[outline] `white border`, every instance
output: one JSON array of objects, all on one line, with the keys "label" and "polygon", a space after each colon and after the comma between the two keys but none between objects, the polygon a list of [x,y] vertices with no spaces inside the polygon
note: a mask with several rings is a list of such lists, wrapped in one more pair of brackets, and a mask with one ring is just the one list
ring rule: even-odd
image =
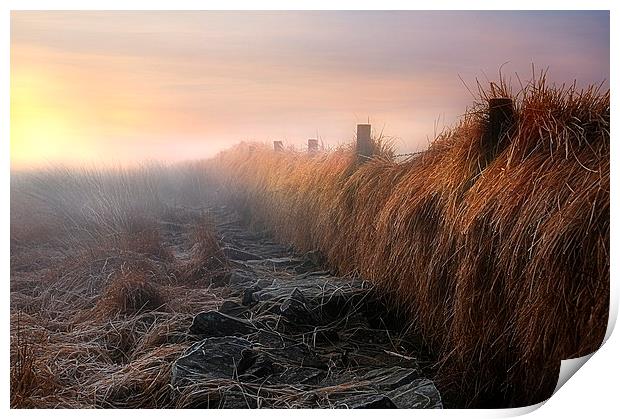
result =
[{"label": "white border", "polygon": [[[2,148],[0,155],[3,172],[1,185],[3,197],[1,233],[3,238],[2,245],[2,271],[4,275],[5,304],[2,313],[2,323],[5,328],[2,337],[1,349],[4,356],[4,372],[1,397],[6,410],[9,405],[9,303],[9,204],[9,144],[10,132],[8,123],[10,105],[9,92],[10,10],[207,10],[263,9],[270,10],[340,10],[344,9],[367,10],[379,9],[384,10],[462,10],[464,5],[473,10],[549,10],[557,9],[562,10],[611,10],[611,69],[616,68],[616,56],[614,39],[618,39],[615,3],[611,1],[535,1],[529,0],[500,2],[485,0],[463,2],[454,0],[450,1],[413,3],[406,1],[384,0],[379,2],[324,0],[268,1],[229,1],[225,2],[178,0],[174,1],[154,0],[148,1],[122,0],[96,1],[78,1],[10,0],[2,2],[0,20],[0,38],[2,43],[1,91],[0,111],[2,116],[1,130]],[[618,337],[613,335],[580,371],[570,380],[540,409],[529,408],[508,410],[458,410],[434,412],[390,412],[391,415],[434,417],[495,417],[514,416],[534,410],[533,417],[615,417],[618,411],[616,404],[617,394],[616,378],[619,372],[618,363]],[[221,418],[247,416],[271,418],[294,415],[300,417],[321,416],[340,417],[345,416],[370,417],[378,414],[371,411],[304,411],[273,410],[269,411],[175,411],[174,415],[199,417],[209,413]],[[80,416],[105,417],[114,414],[148,417],[163,417],[170,414],[165,411],[65,411],[51,413],[74,418]],[[615,323],[618,309],[617,267],[612,263],[611,271],[612,287],[610,318]],[[46,411],[33,411],[13,410],[10,415],[26,417],[48,415]],[[616,159],[615,147],[612,146],[611,190],[615,192],[617,175],[614,168]],[[617,235],[612,222],[611,241],[611,260],[616,260]],[[612,192],[612,220],[619,214]],[[617,87],[616,79],[612,76],[610,82],[612,96]],[[612,112],[612,127],[615,119],[615,108]]]}]

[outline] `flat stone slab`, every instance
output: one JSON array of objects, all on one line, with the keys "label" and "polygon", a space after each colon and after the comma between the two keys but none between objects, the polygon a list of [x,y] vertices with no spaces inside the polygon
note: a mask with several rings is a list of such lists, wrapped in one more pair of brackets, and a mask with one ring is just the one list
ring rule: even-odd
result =
[{"label": "flat stone slab", "polygon": [[397,407],[411,409],[441,409],[443,406],[440,394],[435,385],[430,379],[423,378],[414,381],[408,385],[400,387],[388,393],[388,397],[392,400]]},{"label": "flat stone slab", "polygon": [[243,356],[243,352],[252,349],[252,343],[242,337],[226,337],[208,338],[194,344],[187,349],[180,358],[173,363],[172,370],[172,378],[171,383],[173,387],[178,387],[184,385],[188,385],[200,380],[227,379],[234,379]]},{"label": "flat stone slab", "polygon": [[189,330],[193,334],[212,337],[235,336],[241,336],[248,335],[257,331],[256,327],[250,322],[221,312],[211,310],[197,314],[194,318]]},{"label": "flat stone slab", "polygon": [[261,258],[258,255],[239,249],[227,246],[222,248],[222,251],[227,258],[232,260],[243,261],[255,260]]}]

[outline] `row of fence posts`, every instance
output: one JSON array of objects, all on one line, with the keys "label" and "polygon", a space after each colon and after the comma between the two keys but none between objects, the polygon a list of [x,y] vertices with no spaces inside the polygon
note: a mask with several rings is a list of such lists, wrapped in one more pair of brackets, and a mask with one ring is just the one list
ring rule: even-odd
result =
[{"label": "row of fence posts", "polygon": [[[488,130],[482,138],[481,148],[486,151],[486,159],[488,163],[506,145],[504,139],[507,128],[513,123],[514,115],[514,108],[512,99],[508,98],[489,98],[488,115],[489,119],[488,124]],[[356,151],[359,162],[363,162],[371,158],[375,153],[375,146],[371,136],[371,124],[357,124]],[[307,150],[309,154],[313,154],[318,153],[319,149],[318,139],[308,139],[307,144]],[[274,152],[284,152],[284,146],[282,141],[273,141]]]},{"label": "row of fence posts", "polygon": [[[319,149],[318,140],[316,139],[308,139],[307,142],[307,149],[310,154],[318,153]],[[283,152],[284,150],[284,146],[282,141],[276,140],[278,141],[273,141],[273,143],[274,151],[279,152]]]}]

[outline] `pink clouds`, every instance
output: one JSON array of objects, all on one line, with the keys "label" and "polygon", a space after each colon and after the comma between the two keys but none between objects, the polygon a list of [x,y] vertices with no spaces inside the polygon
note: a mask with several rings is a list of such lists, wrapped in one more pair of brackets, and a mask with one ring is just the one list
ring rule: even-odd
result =
[{"label": "pink clouds", "polygon": [[[387,133],[402,138],[396,143],[404,151],[425,147],[437,118],[443,115],[446,124],[452,124],[472,99],[459,80],[459,75],[470,83],[485,72],[493,76],[506,60],[505,74],[516,71],[528,78],[531,63],[550,68],[551,79],[570,83],[575,77],[585,84],[609,78],[609,14],[604,12],[137,12],[12,12],[12,83],[24,83],[21,74],[36,72],[43,80],[53,80],[53,87],[28,100],[45,104],[49,111],[71,125],[75,138],[62,139],[63,148],[73,141],[92,145],[95,159],[134,161],[146,158],[174,159],[212,155],[222,148],[244,139],[267,140],[280,137],[299,145],[318,131],[325,141],[333,144],[351,139],[354,125],[369,118],[380,128],[385,124]],[[43,131],[23,130],[31,135],[44,136]],[[32,144],[54,138],[28,138]],[[198,150],[194,153],[181,152],[178,148]],[[17,93],[25,87],[11,85]],[[12,135],[12,142],[25,141]]]}]

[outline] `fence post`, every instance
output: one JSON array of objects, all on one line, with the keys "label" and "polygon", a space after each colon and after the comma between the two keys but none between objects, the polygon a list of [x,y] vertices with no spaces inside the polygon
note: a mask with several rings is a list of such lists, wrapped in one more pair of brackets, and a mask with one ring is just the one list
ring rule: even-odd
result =
[{"label": "fence post", "polygon": [[514,121],[514,110],[512,98],[493,98],[489,100],[489,122],[486,145],[484,144],[487,157],[487,162],[489,162],[507,145],[507,141],[504,141],[504,134]]},{"label": "fence post", "polygon": [[357,124],[357,135],[356,148],[358,161],[362,162],[371,158],[373,154],[373,146],[371,138],[371,124]]},{"label": "fence post", "polygon": [[308,149],[308,153],[311,154],[318,152],[318,140],[316,139],[308,139],[307,141]]},{"label": "fence post", "polygon": [[279,152],[280,152],[284,151],[284,147],[282,141],[273,141],[274,151]]}]

